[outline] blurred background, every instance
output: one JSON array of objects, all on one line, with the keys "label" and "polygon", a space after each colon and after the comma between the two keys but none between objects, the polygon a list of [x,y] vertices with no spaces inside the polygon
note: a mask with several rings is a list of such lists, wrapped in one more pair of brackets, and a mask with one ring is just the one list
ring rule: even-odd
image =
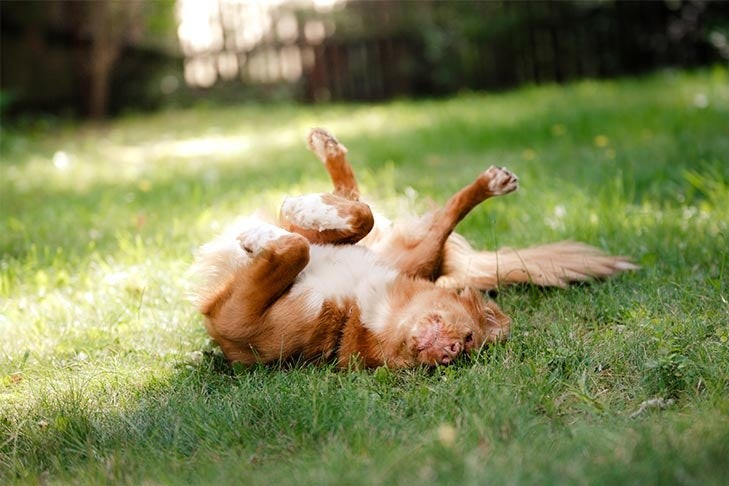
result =
[{"label": "blurred background", "polygon": [[1,41],[0,110],[5,120],[42,113],[83,118],[101,119],[128,111],[143,111],[201,103],[222,104],[274,101],[318,102],[439,96],[469,90],[501,90],[525,84],[558,83],[581,78],[603,78],[637,74],[665,67],[688,68],[729,61],[729,2],[704,0],[626,1],[596,0],[564,1],[489,1],[233,0],[15,1],[0,1]]}]

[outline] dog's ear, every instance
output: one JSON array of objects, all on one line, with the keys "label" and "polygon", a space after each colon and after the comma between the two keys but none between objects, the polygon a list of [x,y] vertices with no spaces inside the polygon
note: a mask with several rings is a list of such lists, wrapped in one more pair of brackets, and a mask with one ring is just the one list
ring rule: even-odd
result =
[{"label": "dog's ear", "polygon": [[485,318],[487,322],[486,330],[488,330],[485,342],[500,342],[506,340],[510,330],[511,318],[504,314],[498,305],[493,301],[486,301],[484,304]]},{"label": "dog's ear", "polygon": [[484,299],[479,291],[469,287],[465,287],[461,292],[459,296],[466,307],[478,321],[481,333],[480,344],[504,341],[508,337],[511,321],[509,317],[503,313],[499,306],[493,301]]},{"label": "dog's ear", "polygon": [[464,304],[467,309],[475,315],[481,316],[483,312],[484,301],[479,291],[471,287],[466,287],[459,293],[459,297]]}]

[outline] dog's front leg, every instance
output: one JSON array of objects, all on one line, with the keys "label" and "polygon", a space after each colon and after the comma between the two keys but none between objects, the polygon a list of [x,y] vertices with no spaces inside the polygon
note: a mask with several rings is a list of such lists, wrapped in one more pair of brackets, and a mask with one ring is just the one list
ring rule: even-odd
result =
[{"label": "dog's front leg", "polygon": [[353,170],[346,157],[347,149],[331,134],[325,130],[320,128],[316,128],[311,130],[308,136],[307,141],[308,148],[319,158],[324,165],[332,181],[334,188],[333,194],[348,199],[355,201],[359,200],[360,195],[358,185]]},{"label": "dog's front leg", "polygon": [[228,281],[201,306],[201,310],[206,318],[206,326],[210,335],[220,346],[228,360],[252,363],[260,360],[252,343],[253,338],[260,338],[267,328],[265,324],[265,314],[269,309],[293,283],[297,276],[307,266],[309,259],[309,243],[303,236],[291,233],[269,224],[256,223],[243,228],[236,238],[241,250],[247,254],[249,258],[243,262]]},{"label": "dog's front leg", "polygon": [[434,280],[439,277],[444,244],[457,225],[475,206],[491,197],[507,194],[518,188],[518,178],[506,169],[492,166],[481,174],[475,181],[461,189],[447,201],[444,207],[417,220],[395,227],[389,241],[381,246],[379,252],[402,272],[409,275]]}]

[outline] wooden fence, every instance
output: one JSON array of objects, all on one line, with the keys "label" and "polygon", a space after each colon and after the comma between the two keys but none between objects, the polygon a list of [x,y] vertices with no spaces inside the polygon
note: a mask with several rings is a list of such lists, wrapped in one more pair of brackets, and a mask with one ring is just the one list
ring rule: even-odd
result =
[{"label": "wooden fence", "polygon": [[[147,109],[166,103],[187,104],[201,99],[234,102],[255,97],[279,96],[312,102],[331,100],[379,100],[402,96],[434,96],[465,90],[498,90],[526,83],[563,82],[574,78],[630,75],[665,66],[688,67],[729,60],[729,1],[689,0],[436,1],[432,0],[293,0],[274,2],[233,0],[176,0],[179,24],[165,35],[164,42],[140,42],[135,34],[142,23],[132,22],[122,40],[109,81],[109,108],[112,113],[128,108]],[[73,0],[43,4],[36,2],[0,2],[0,111],[4,114],[29,110],[88,113],[89,74],[94,42],[89,25],[75,13],[90,3]],[[167,2],[140,2],[145,8],[175,4]],[[110,24],[118,25],[118,19],[109,17]],[[181,48],[175,50],[177,32]]]},{"label": "wooden fence", "polygon": [[[211,68],[228,53],[235,56],[237,68],[223,76],[246,85],[289,84],[303,100],[375,100],[404,95],[436,95],[464,89],[499,89],[526,83],[560,82],[581,77],[605,77],[643,72],[662,66],[696,66],[720,59],[707,38],[707,24],[720,18],[729,23],[729,2],[698,2],[626,1],[442,2],[350,1],[337,11],[325,14],[282,8],[271,12],[270,33],[249,49],[237,50],[229,44],[216,52],[202,52]],[[333,32],[313,42],[304,35],[310,22],[326,23]],[[293,11],[297,24],[285,41],[275,36],[281,15],[291,20]],[[225,38],[235,38],[242,24],[221,19]]]}]

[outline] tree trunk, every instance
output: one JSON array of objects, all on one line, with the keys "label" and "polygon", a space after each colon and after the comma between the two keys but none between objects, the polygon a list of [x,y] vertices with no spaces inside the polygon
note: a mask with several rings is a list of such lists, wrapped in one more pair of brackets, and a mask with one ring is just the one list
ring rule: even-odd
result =
[{"label": "tree trunk", "polygon": [[112,0],[97,0],[88,3],[91,41],[88,59],[89,90],[88,95],[88,113],[91,118],[97,120],[103,119],[108,115],[109,101],[114,68],[129,33],[139,19],[141,2],[134,0],[117,1]]}]

